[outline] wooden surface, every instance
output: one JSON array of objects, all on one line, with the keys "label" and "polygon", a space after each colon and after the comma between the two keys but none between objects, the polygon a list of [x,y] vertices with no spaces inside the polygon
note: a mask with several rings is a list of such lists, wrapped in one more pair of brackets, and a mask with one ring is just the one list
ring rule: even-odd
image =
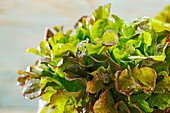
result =
[{"label": "wooden surface", "polygon": [[26,54],[25,49],[32,47],[37,47],[39,43],[43,38],[45,28],[47,27],[51,28],[55,25],[64,25],[65,31],[73,27],[74,23],[83,15],[90,15],[93,10],[97,8],[101,4],[112,3],[112,13],[114,13],[125,19],[128,22],[136,17],[146,15],[153,17],[159,12],[164,9],[165,5],[170,5],[170,0],[0,0],[0,113],[21,113],[25,112],[25,110],[29,113],[35,113],[37,106],[37,100],[32,100],[34,101],[27,100],[22,96],[21,92],[21,88],[16,85],[17,76],[16,72],[20,69],[25,69],[27,65],[32,65],[38,57],[30,54]]}]

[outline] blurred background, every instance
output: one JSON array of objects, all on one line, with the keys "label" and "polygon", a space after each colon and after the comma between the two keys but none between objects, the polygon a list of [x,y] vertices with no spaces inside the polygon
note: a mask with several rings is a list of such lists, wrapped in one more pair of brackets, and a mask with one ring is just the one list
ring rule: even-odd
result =
[{"label": "blurred background", "polygon": [[38,105],[38,100],[29,100],[25,99],[22,95],[22,88],[16,85],[18,75],[16,74],[17,70],[26,68],[26,66],[34,64],[35,60],[39,58],[34,55],[30,54],[26,54],[26,49],[32,47],[36,48],[43,39],[44,37],[44,31],[46,27],[52,29],[56,25],[64,25],[64,29],[65,33],[68,29],[72,29],[77,20],[81,17],[85,15],[91,15],[92,11],[102,4],[112,3],[111,9],[112,13],[116,14],[126,20],[124,21],[130,22],[136,17],[141,16],[145,16],[155,17],[159,12],[163,10],[166,5],[170,5],[170,0],[0,0],[0,113],[36,113]]}]

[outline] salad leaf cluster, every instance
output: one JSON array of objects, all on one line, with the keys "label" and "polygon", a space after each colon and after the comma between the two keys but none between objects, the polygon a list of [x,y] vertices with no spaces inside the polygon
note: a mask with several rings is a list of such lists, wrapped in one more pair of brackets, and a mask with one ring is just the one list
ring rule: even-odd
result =
[{"label": "salad leaf cluster", "polygon": [[54,26],[56,33],[54,33],[49,29],[46,30],[45,35],[45,39],[40,44],[38,49],[29,48],[26,53],[32,53],[42,57],[36,61],[34,65],[28,66],[26,70],[19,70],[18,85],[22,86],[23,90],[22,92],[26,99],[34,99],[40,97],[40,106],[38,110],[39,113],[94,113],[129,113],[158,112],[162,113],[167,111],[168,112],[170,104],[170,34],[170,24],[162,22],[160,20],[147,17],[141,17],[137,18],[129,24],[126,24],[124,20],[114,14],[110,14],[110,10],[111,4],[101,6],[93,12],[91,16],[84,16],[76,23],[74,31],[69,29],[65,34],[63,31],[63,26]]}]

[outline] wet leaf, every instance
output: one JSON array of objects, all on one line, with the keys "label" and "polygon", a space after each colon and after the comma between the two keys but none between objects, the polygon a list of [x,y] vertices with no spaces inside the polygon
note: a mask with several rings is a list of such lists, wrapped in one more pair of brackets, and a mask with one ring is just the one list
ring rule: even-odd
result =
[{"label": "wet leaf", "polygon": [[83,51],[77,50],[76,52],[76,56],[77,58],[81,58],[87,56],[88,52],[86,47],[85,45],[85,49]]},{"label": "wet leaf", "polygon": [[22,86],[24,85],[26,80],[29,76],[30,75],[26,74],[24,75],[20,75],[17,80],[17,85]]},{"label": "wet leaf", "polygon": [[[107,72],[102,73],[100,74],[96,72],[94,75],[94,79],[93,80],[88,82],[87,85],[87,90],[91,93],[95,93],[99,91],[100,89],[104,88],[108,89],[114,86],[112,81],[111,80],[111,79]],[[106,85],[107,84],[109,85]]]},{"label": "wet leaf", "polygon": [[40,80],[38,79],[34,79],[34,78],[30,80],[28,78],[26,81],[22,92],[26,99],[27,98],[32,99],[36,98],[40,96],[42,92],[40,86]]},{"label": "wet leaf", "polygon": [[65,67],[67,68],[63,71],[66,73],[66,78],[70,80],[72,80],[82,78],[87,78],[88,76],[92,76],[86,72],[85,69],[78,64],[73,64],[69,67]]}]

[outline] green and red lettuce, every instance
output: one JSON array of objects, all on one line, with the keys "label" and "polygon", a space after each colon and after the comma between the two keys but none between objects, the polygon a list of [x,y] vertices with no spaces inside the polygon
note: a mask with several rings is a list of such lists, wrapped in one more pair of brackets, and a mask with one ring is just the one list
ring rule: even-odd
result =
[{"label": "green and red lettuce", "polygon": [[103,113],[105,112],[110,113],[141,113],[145,112],[149,113],[154,112],[168,112],[170,105],[170,38],[169,9],[168,7],[154,19],[147,17],[142,17],[136,18],[133,22],[128,25],[125,21],[116,15],[110,13],[111,4],[101,6],[93,12],[91,16],[84,16],[75,25],[74,33],[71,32],[74,30],[69,30],[65,33],[63,33],[63,26],[55,26],[54,28],[56,32],[54,34],[50,29],[46,29],[44,41],[41,42],[38,49],[32,48],[28,49],[26,53],[32,53],[42,57],[34,63],[35,65],[28,66],[26,70],[23,71],[19,70],[18,85],[22,86],[23,90],[22,92],[25,98],[32,99],[40,97],[40,101],[41,105],[38,111],[40,113],[49,113],[47,112],[56,113]]}]

